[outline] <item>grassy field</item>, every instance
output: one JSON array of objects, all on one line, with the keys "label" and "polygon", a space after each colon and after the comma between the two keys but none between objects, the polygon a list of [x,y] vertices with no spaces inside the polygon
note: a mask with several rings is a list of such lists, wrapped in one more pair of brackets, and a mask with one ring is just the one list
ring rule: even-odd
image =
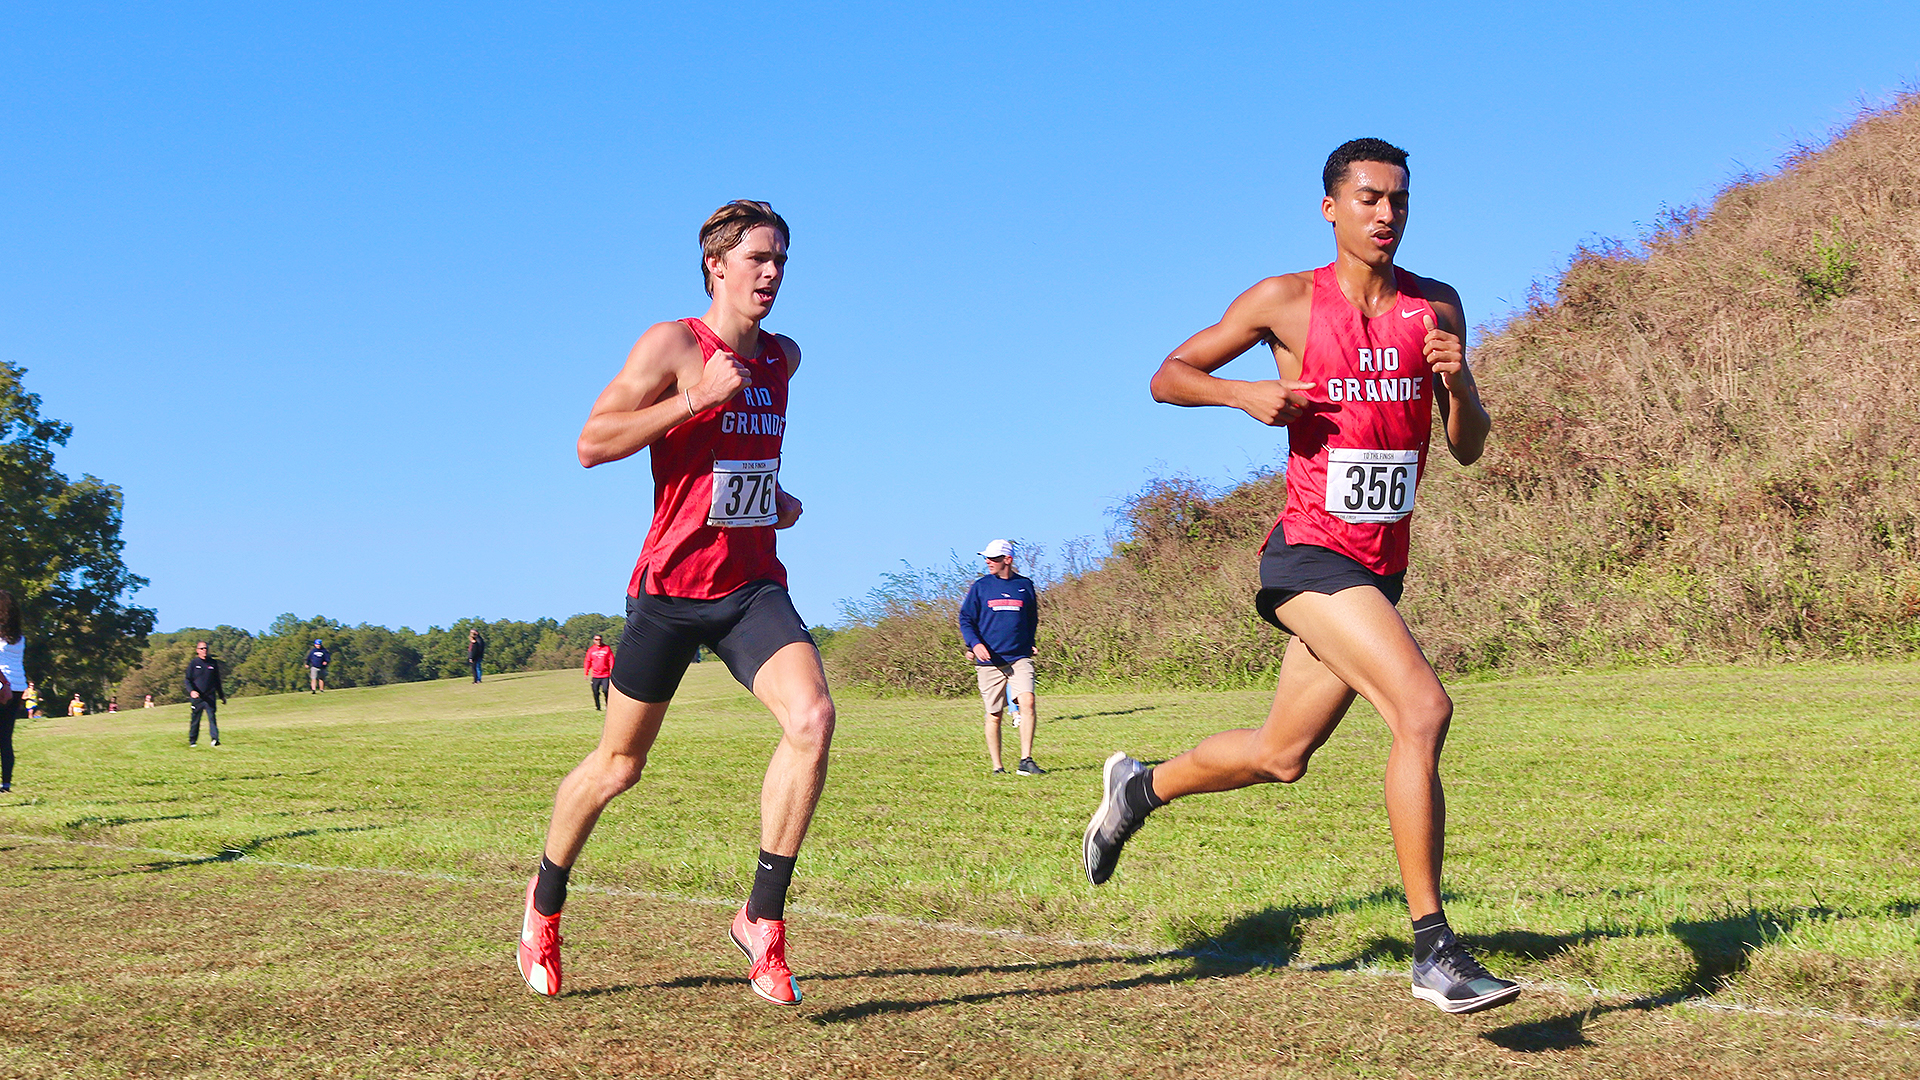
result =
[{"label": "grassy field", "polygon": [[1110,886],[1085,885],[1077,844],[1108,751],[1164,758],[1217,728],[1258,722],[1264,694],[1064,693],[1042,698],[1041,779],[986,777],[975,702],[843,697],[832,774],[789,908],[806,1003],[778,1011],[749,995],[723,923],[750,881],[758,782],[775,728],[716,664],[692,672],[641,786],[610,808],[577,871],[567,927],[569,995],[543,1002],[518,987],[509,959],[524,879],[536,854],[555,782],[593,743],[599,719],[576,672],[234,700],[223,712],[223,747],[185,749],[183,707],[22,724],[15,792],[1,799],[0,1076],[531,1075],[534,1062],[559,1075],[1001,1074],[1292,1075],[1912,1075],[1920,1071],[1920,823],[1911,764],[1920,756],[1920,665],[1643,671],[1463,684],[1448,752],[1448,913],[1496,970],[1532,984],[1519,1005],[1483,1016],[1445,1019],[1406,997],[1407,927],[1378,798],[1386,737],[1376,716],[1359,707],[1301,783],[1175,803],[1136,837]]}]

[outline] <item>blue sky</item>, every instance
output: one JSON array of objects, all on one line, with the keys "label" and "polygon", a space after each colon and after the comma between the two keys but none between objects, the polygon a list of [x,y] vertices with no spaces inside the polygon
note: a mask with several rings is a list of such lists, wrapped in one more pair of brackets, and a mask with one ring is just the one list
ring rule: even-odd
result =
[{"label": "blue sky", "polygon": [[[1910,4],[1289,5],[932,6],[510,7],[475,5],[5,6],[0,18],[0,357],[24,366],[46,413],[76,426],[59,467],[117,482],[126,494],[125,554],[163,628],[224,623],[259,629],[283,611],[400,626],[616,610],[651,511],[644,458],[582,471],[572,449],[587,408],[647,324],[704,311],[694,234],[708,212],[734,196],[769,199],[794,227],[789,277],[768,326],[798,338],[808,359],[793,389],[783,480],[808,512],[780,541],[802,615],[819,623],[903,564],[935,566],[1003,534],[1049,546],[1108,531],[1115,506],[1155,475],[1180,473],[1218,484],[1277,462],[1281,439],[1237,413],[1154,406],[1145,382],[1162,356],[1260,277],[1328,261],[1317,174],[1329,149],[1358,134],[1392,139],[1412,152],[1413,210],[1401,263],[1457,285],[1476,323],[1510,312],[1584,240],[1635,236],[1666,207],[1696,203],[1920,79],[1920,16]],[[1252,355],[1225,373],[1270,374]]]}]

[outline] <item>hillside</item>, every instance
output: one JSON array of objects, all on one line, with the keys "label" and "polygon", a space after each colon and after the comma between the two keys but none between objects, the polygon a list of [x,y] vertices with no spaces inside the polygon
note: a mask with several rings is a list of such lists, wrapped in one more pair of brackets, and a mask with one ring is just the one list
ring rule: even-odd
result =
[{"label": "hillside", "polygon": [[[1469,470],[1436,453],[1422,488],[1404,611],[1438,668],[1455,671],[1700,660],[1742,661],[1906,653],[1920,643],[1920,249],[1920,97],[1908,96],[1886,111],[1864,116],[1826,146],[1795,155],[1775,175],[1733,183],[1706,207],[1670,214],[1642,244],[1586,248],[1514,318],[1470,350],[1495,427],[1486,457]],[[1151,485],[1127,508],[1122,540],[1098,567],[1047,589],[1041,655],[1053,678],[1223,686],[1263,681],[1279,658],[1273,633],[1251,613],[1255,547],[1282,502],[1278,477],[1267,476],[1218,495],[1177,479]],[[933,598],[884,620],[884,632],[850,635],[835,652],[838,676],[885,685],[964,692],[969,686],[944,660],[959,649],[948,602]]]},{"label": "hillside", "polygon": [[1494,444],[1478,469],[1437,466],[1422,493],[1407,611],[1435,658],[1449,668],[1679,659],[1746,659],[1862,655],[1913,649],[1920,606],[1920,393],[1920,226],[1920,98],[1908,97],[1888,111],[1864,117],[1827,147],[1795,157],[1774,177],[1733,185],[1702,211],[1673,215],[1640,251],[1583,250],[1551,289],[1474,353],[1495,425]]}]

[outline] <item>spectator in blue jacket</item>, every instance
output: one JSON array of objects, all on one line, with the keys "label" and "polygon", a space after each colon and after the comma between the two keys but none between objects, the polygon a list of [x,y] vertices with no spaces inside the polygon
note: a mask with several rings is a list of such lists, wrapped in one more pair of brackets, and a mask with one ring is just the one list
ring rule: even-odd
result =
[{"label": "spectator in blue jacket", "polygon": [[1001,751],[1001,720],[1011,697],[1018,714],[1015,724],[1020,734],[1021,756],[1016,771],[1021,776],[1045,775],[1032,756],[1037,717],[1033,657],[1038,618],[1037,594],[1032,580],[1015,572],[1011,542],[995,538],[980,553],[987,561],[988,573],[975,580],[961,606],[958,619],[961,636],[976,669],[977,680],[986,713],[984,731],[993,775],[1004,775]]},{"label": "spectator in blue jacket", "polygon": [[325,648],[321,639],[314,639],[312,648],[307,655],[306,660],[310,675],[310,693],[317,693],[325,690],[326,669],[330,663],[330,650]]}]

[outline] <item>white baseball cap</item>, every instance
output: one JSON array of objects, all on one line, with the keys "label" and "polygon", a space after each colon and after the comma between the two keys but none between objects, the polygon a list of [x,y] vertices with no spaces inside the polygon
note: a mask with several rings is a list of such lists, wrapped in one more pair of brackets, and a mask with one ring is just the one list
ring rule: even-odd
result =
[{"label": "white baseball cap", "polygon": [[982,556],[989,557],[1011,556],[1014,551],[1013,545],[1006,539],[994,539],[979,552]]}]

